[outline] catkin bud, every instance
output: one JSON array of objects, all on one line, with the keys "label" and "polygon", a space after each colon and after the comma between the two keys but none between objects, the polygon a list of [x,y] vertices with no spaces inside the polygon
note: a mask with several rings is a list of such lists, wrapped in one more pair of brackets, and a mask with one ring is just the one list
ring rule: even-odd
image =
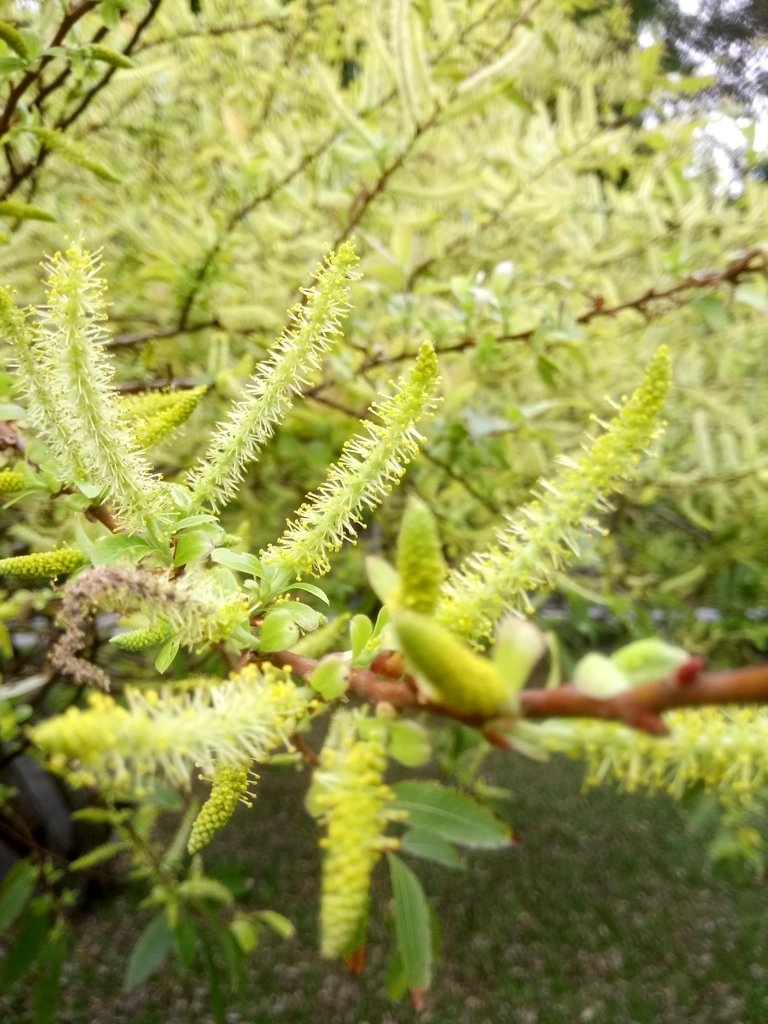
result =
[{"label": "catkin bud", "polygon": [[411,611],[395,611],[393,618],[405,655],[426,682],[428,693],[431,699],[458,712],[492,717],[496,714],[514,710],[515,698],[499,672],[489,660],[476,654],[449,632],[427,617]]},{"label": "catkin bud", "polygon": [[0,575],[12,575],[24,578],[37,578],[54,579],[61,575],[70,573],[88,563],[88,559],[83,553],[74,549],[60,549],[58,550],[0,559]]},{"label": "catkin bud", "polygon": [[194,854],[207,845],[228,822],[232,816],[239,801],[251,806],[248,789],[250,762],[238,764],[223,764],[217,767],[215,772],[210,796],[203,805],[193,824],[188,844],[189,853]]},{"label": "catkin bud", "polygon": [[135,65],[125,54],[99,45],[91,45],[88,49],[89,55],[92,59],[106,63],[114,68],[132,69]]},{"label": "catkin bud", "polygon": [[4,21],[0,21],[0,38],[8,47],[16,52],[19,57],[26,58],[28,55],[27,45],[22,35],[14,26],[9,23]]},{"label": "catkin bud", "polygon": [[0,202],[0,216],[22,220],[35,220],[51,222],[55,222],[56,218],[49,212],[40,207],[15,199],[11,199]]},{"label": "catkin bud", "polygon": [[12,493],[22,491],[28,486],[28,482],[23,474],[12,470],[4,469],[0,471],[0,493]]},{"label": "catkin bud", "polygon": [[400,579],[400,586],[398,602],[402,607],[427,615],[434,611],[446,571],[436,522],[428,506],[416,496],[411,496],[402,519],[397,548],[397,568]]},{"label": "catkin bud", "polygon": [[134,629],[111,638],[110,643],[125,651],[138,652],[162,642],[170,636],[170,626],[166,621],[162,620],[153,626]]}]

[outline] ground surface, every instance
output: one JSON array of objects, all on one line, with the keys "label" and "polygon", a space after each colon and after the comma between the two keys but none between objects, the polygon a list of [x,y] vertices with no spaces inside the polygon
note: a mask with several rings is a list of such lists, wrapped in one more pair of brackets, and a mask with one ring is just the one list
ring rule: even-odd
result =
[{"label": "ground surface", "polygon": [[[473,855],[463,875],[415,862],[442,924],[442,956],[427,1011],[419,1018],[427,1024],[579,1024],[763,1024],[768,1018],[768,884],[741,884],[713,874],[706,860],[703,839],[688,832],[678,808],[661,798],[621,797],[607,790],[581,795],[579,766],[568,762],[544,767],[516,760],[497,761],[494,780],[516,788],[509,812],[522,843],[508,852]],[[255,808],[242,812],[216,847],[214,860],[243,864],[251,880],[254,904],[282,910],[297,924],[299,936],[290,942],[268,937],[254,957],[249,997],[231,1004],[227,1024],[397,1024],[418,1019],[406,1003],[390,1004],[380,992],[386,961],[386,932],[374,927],[367,971],[361,980],[319,961],[314,950],[318,866],[312,821],[295,813],[301,798],[301,780],[291,775],[264,776]],[[120,897],[100,904],[80,921],[77,955],[68,967],[60,1020],[64,1024],[208,1024],[212,1019],[199,977],[182,982],[169,970],[155,986],[126,996],[119,988],[125,959],[145,919],[131,921],[127,901]],[[0,1003],[3,1024],[25,1024],[29,1016],[18,996]]]}]

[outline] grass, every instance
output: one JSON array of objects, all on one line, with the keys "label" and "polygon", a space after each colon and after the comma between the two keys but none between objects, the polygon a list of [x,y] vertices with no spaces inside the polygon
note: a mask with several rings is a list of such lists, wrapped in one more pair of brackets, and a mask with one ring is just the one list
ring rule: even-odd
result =
[{"label": "grass", "polygon": [[[680,810],[664,798],[623,797],[608,790],[580,793],[581,767],[565,761],[542,767],[518,759],[496,759],[492,780],[515,788],[508,812],[522,841],[507,852],[472,855],[464,873],[448,872],[420,862],[414,863],[436,908],[442,929],[442,953],[426,1012],[419,1019],[430,1024],[581,1024],[763,1024],[768,1018],[768,890],[760,880],[741,885],[712,873],[701,838],[688,833]],[[318,866],[313,823],[300,810],[303,782],[298,776],[265,773],[255,808],[241,812],[208,857],[212,862],[241,864],[247,873],[253,904],[282,910],[297,924],[298,938],[288,942],[268,936],[253,958],[248,996],[230,1003],[227,1024],[395,1024],[418,1019],[407,1003],[390,1004],[382,993],[388,938],[381,924],[373,924],[366,974],[357,979],[336,965],[322,963],[314,951]],[[170,968],[152,985],[127,995],[119,988],[126,958],[146,917],[135,919],[125,896],[98,905],[78,923],[76,953],[68,965],[59,1020],[64,1024],[179,1024],[212,1022],[203,981],[196,973],[182,981]],[[0,1002],[0,1019],[6,1024],[27,1024],[26,1000],[21,993]],[[386,897],[383,870],[376,886],[379,902]]]}]

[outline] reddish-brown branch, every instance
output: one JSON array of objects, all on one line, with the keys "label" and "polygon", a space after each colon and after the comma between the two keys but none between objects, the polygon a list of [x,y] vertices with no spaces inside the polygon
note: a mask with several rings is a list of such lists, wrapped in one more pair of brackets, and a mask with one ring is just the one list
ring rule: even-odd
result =
[{"label": "reddish-brown branch", "polygon": [[[348,675],[349,687],[357,694],[374,703],[389,703],[400,708],[416,706],[419,702],[415,689],[405,681],[395,681],[365,669],[351,668]],[[279,667],[289,667],[296,675],[305,680],[309,678],[318,665],[320,661],[287,651],[279,651],[268,655],[269,662]]]},{"label": "reddish-brown branch", "polygon": [[524,690],[521,694],[521,704],[524,717],[534,720],[555,717],[584,717],[614,720],[648,731],[663,731],[652,726],[664,725],[659,716],[666,711],[680,708],[750,703],[768,703],[768,664],[717,672],[699,672],[689,681],[680,682],[677,673],[655,682],[639,686],[611,698],[591,698],[570,684],[549,690]]},{"label": "reddish-brown branch", "polygon": [[[693,658],[688,664],[668,677],[607,698],[591,697],[570,683],[551,689],[527,689],[520,693],[520,716],[530,720],[579,717],[615,721],[654,735],[666,735],[668,730],[661,716],[664,712],[680,708],[749,703],[768,703],[768,664],[719,672],[699,671],[702,661]],[[350,691],[374,703],[385,702],[399,708],[416,708],[438,716],[450,718],[482,729],[489,720],[478,715],[467,715],[421,698],[411,680],[407,676],[399,680],[393,680],[368,669],[352,668],[348,680]],[[320,662],[286,651],[269,654],[269,661],[278,666],[287,666],[302,679],[307,680]]]},{"label": "reddish-brown branch", "polygon": [[[599,317],[612,317],[629,310],[645,313],[651,307],[660,301],[673,300],[687,292],[724,284],[737,284],[743,277],[757,273],[768,274],[768,253],[764,248],[757,246],[749,249],[720,270],[707,270],[695,272],[665,288],[648,288],[641,293],[614,305],[607,305],[601,295],[593,296],[591,305],[574,319],[577,324],[584,325]],[[395,363],[415,358],[415,352],[404,352],[394,355],[375,355],[364,362],[359,371],[364,372],[380,365]],[[465,351],[476,347],[477,339],[473,336],[468,336],[453,344],[441,347],[438,352],[439,356]],[[496,340],[500,342],[526,342],[532,339],[539,326],[513,333],[499,335]]]}]

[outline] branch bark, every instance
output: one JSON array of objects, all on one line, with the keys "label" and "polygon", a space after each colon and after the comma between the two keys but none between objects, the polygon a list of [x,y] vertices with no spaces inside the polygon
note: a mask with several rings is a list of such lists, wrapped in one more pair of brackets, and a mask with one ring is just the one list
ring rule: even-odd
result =
[{"label": "branch bark", "polygon": [[[554,718],[582,718],[615,721],[652,735],[666,736],[669,730],[660,715],[673,709],[751,703],[768,703],[768,664],[716,672],[704,671],[704,659],[693,657],[685,665],[665,678],[636,687],[612,697],[600,698],[589,696],[570,683],[551,689],[537,688],[521,690],[520,696],[520,717],[534,722]],[[415,708],[440,717],[449,718],[480,729],[494,721],[479,715],[467,715],[427,700],[419,695],[413,679],[406,675],[394,679],[369,669],[351,668],[348,677],[349,688],[355,694],[374,703],[388,703],[398,708]],[[304,681],[308,679],[320,662],[288,651],[281,651],[269,655],[267,660],[280,667],[287,666]]]}]

